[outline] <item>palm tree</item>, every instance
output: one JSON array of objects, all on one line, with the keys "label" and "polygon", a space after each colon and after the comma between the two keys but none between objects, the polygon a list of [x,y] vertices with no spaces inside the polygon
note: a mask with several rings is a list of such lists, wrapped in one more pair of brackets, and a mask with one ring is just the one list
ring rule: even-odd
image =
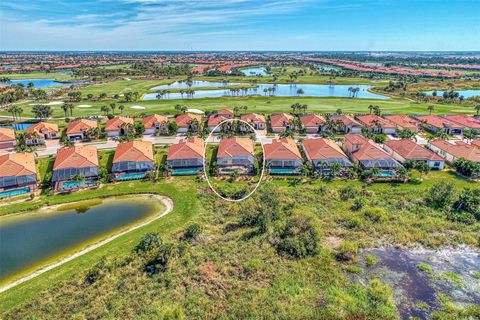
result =
[{"label": "palm tree", "polygon": [[300,88],[299,89],[298,88],[296,92],[298,96],[304,94],[304,90]]},{"label": "palm tree", "polygon": [[337,109],[336,112],[336,114],[342,114],[343,110],[342,112],[342,109]]},{"label": "palm tree", "polygon": [[120,105],[119,108],[121,114],[122,114],[124,109],[125,109],[125,106],[124,105]]},{"label": "palm tree", "polygon": [[373,111],[374,107],[373,105],[369,105],[369,108],[368,106],[370,113],[371,115],[372,113],[372,109]]},{"label": "palm tree", "polygon": [[61,108],[64,112],[64,117],[67,118],[67,114],[69,109],[68,104],[63,104],[61,107]]},{"label": "palm tree", "polygon": [[333,176],[335,176],[341,171],[343,167],[339,162],[337,162],[333,163],[330,167],[330,171],[331,170]]},{"label": "palm tree", "polygon": [[431,105],[426,109],[428,109],[430,116],[435,109],[435,106]]},{"label": "palm tree", "polygon": [[111,109],[113,114],[115,114],[116,104],[115,103],[111,103],[110,106]]},{"label": "palm tree", "polygon": [[480,105],[477,105],[473,108],[476,110],[476,114],[477,116],[480,115]]}]

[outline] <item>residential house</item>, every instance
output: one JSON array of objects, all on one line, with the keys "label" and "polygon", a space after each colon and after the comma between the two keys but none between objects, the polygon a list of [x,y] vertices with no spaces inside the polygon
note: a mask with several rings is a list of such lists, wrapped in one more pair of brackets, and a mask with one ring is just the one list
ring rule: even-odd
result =
[{"label": "residential house", "polygon": [[444,159],[435,153],[428,149],[415,143],[415,142],[409,139],[402,139],[400,140],[389,140],[384,143],[383,148],[390,154],[398,161],[403,164],[408,160],[418,161],[427,163],[431,169],[435,169],[440,170],[444,168],[445,163]]},{"label": "residential house", "polygon": [[88,133],[97,128],[97,122],[93,120],[83,119],[78,119],[68,123],[67,127],[66,134],[69,140],[74,140],[78,139],[83,140],[87,138],[88,138]]},{"label": "residential house", "polygon": [[250,138],[236,137],[231,138],[222,139],[219,144],[217,155],[217,168],[220,174],[229,174],[235,171],[241,174],[253,174],[255,161],[254,154],[254,146],[253,142]]},{"label": "residential house", "polygon": [[26,145],[37,145],[44,144],[45,140],[49,140],[54,139],[59,137],[58,125],[53,123],[40,122],[30,126],[26,128],[26,132],[31,134],[32,136],[26,139]]},{"label": "residential house", "polygon": [[374,133],[379,134],[394,134],[396,130],[396,125],[389,121],[379,116],[372,114],[357,116],[357,120],[365,127]]},{"label": "residential house", "polygon": [[60,149],[57,151],[57,155],[54,163],[52,181],[55,190],[60,191],[68,191],[74,189],[91,186],[99,177],[98,164],[97,148],[93,146],[73,146]]},{"label": "residential house", "polygon": [[426,129],[434,133],[435,133],[441,130],[450,135],[458,135],[462,134],[463,126],[455,122],[449,120],[440,116],[434,115],[422,115],[414,117],[419,120]]},{"label": "residential house", "polygon": [[33,192],[37,190],[37,175],[34,155],[30,153],[12,153],[0,155],[0,199]]},{"label": "residential house", "polygon": [[480,132],[480,119],[475,118],[472,116],[467,115],[463,114],[456,114],[454,115],[448,115],[444,116],[444,118],[463,127],[463,129],[473,129],[478,131],[476,132]]},{"label": "residential house", "polygon": [[264,144],[264,151],[265,163],[269,173],[272,174],[297,174],[303,163],[302,156],[294,139],[288,138],[283,138],[281,139],[273,139],[271,143]]},{"label": "residential house", "polygon": [[294,122],[295,117],[289,114],[285,113],[281,113],[279,114],[275,114],[270,116],[270,121],[271,131],[275,133],[280,133],[289,130],[297,130],[296,126]]},{"label": "residential house", "polygon": [[308,160],[311,161],[314,167],[319,173],[324,174],[331,174],[331,166],[337,163],[341,165],[343,171],[348,168],[352,167],[352,164],[347,156],[336,142],[330,139],[320,138],[316,139],[307,139],[303,140],[303,149]]},{"label": "residential house", "polygon": [[262,130],[266,129],[266,125],[265,116],[254,113],[249,113],[251,114],[245,114],[240,117],[241,120],[246,122],[252,125],[255,130]]},{"label": "residential house", "polygon": [[234,117],[234,111],[233,111],[230,109],[222,109],[215,113],[219,116],[221,116],[227,119],[233,119]]},{"label": "residential house", "polygon": [[115,152],[112,164],[112,172],[117,180],[128,180],[144,178],[147,172],[151,172],[155,170],[153,144],[150,142],[134,140],[134,141],[119,143]]},{"label": "residential house", "polygon": [[399,114],[393,114],[389,115],[384,115],[383,117],[388,121],[394,124],[398,130],[399,129],[405,130],[407,129],[413,132],[418,132],[420,129],[420,125],[419,121],[407,115]]},{"label": "residential house", "polygon": [[323,116],[315,114],[306,114],[308,115],[304,115],[300,116],[300,120],[304,129],[306,133],[318,133],[324,131],[324,129],[322,128],[325,123],[325,119]]},{"label": "residential house", "polygon": [[480,162],[480,148],[474,145],[465,143],[464,141],[451,142],[443,140],[436,140],[429,142],[427,146],[434,152],[438,154],[449,162],[452,162],[460,158],[462,158],[476,162]]},{"label": "residential house", "polygon": [[118,137],[123,136],[129,133],[133,132],[134,121],[132,118],[120,116],[117,116],[113,118],[108,120],[107,121],[105,127],[105,133],[106,131],[108,137]]},{"label": "residential house", "polygon": [[153,135],[157,133],[164,134],[168,134],[168,118],[165,116],[156,114],[152,114],[152,115],[147,116],[142,119],[142,124],[144,125],[145,129],[144,134],[149,135]]},{"label": "residential house", "polygon": [[377,168],[381,170],[377,177],[396,177],[396,171],[402,166],[394,158],[383,150],[372,141],[358,134],[346,134],[343,145],[347,155],[349,155],[353,162],[357,163],[364,169],[370,169]]},{"label": "residential house", "polygon": [[218,125],[224,121],[230,119],[221,115],[215,114],[213,114],[209,116],[207,125],[209,130],[214,133],[220,133],[222,128],[222,125]]},{"label": "residential house", "polygon": [[202,116],[194,114],[182,114],[177,116],[175,120],[178,127],[178,133],[195,132],[200,130],[202,125]]},{"label": "residential house", "polygon": [[352,117],[347,115],[330,115],[329,120],[334,122],[337,124],[335,129],[337,132],[346,133],[350,133],[357,134],[361,132],[361,128],[362,128],[361,124]]},{"label": "residential house", "polygon": [[204,155],[205,144],[204,140],[197,137],[193,137],[181,140],[177,143],[170,146],[167,156],[167,164],[173,175],[181,175],[196,174],[203,170]]},{"label": "residential house", "polygon": [[7,149],[14,148],[16,144],[16,138],[14,130],[10,128],[0,127],[0,149]]}]

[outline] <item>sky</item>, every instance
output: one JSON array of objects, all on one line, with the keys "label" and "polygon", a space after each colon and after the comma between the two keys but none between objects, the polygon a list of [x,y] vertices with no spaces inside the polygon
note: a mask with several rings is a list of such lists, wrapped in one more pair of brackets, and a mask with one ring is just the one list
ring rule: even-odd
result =
[{"label": "sky", "polygon": [[344,50],[351,51],[480,51],[480,0],[266,0],[51,0],[5,0],[0,2],[0,50],[209,50],[262,50],[281,51],[285,50],[326,51]]}]

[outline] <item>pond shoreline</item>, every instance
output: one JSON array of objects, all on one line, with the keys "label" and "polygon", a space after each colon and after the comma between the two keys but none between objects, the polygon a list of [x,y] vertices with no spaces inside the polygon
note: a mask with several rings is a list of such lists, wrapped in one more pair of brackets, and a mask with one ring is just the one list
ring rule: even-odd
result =
[{"label": "pond shoreline", "polygon": [[[35,271],[25,275],[7,284],[0,287],[0,294],[18,285],[34,278],[42,274],[55,268],[102,246],[130,232],[138,229],[147,225],[171,212],[173,210],[174,206],[172,199],[166,196],[155,194],[141,193],[143,194],[133,194],[137,196],[149,196],[153,197],[165,206],[165,210],[162,212],[158,212],[148,219],[136,225],[129,227],[126,229],[88,246],[80,251],[74,252],[59,260],[43,267]],[[40,209],[54,209],[66,204],[66,203],[43,207]],[[75,202],[70,202],[69,205]]]}]

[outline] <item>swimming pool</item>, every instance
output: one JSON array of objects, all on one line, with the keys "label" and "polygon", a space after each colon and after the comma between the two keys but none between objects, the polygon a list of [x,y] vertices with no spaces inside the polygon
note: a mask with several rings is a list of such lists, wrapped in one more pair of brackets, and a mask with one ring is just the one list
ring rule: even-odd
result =
[{"label": "swimming pool", "polygon": [[298,170],[293,168],[271,168],[270,170],[270,174],[288,175],[291,174],[298,174]]},{"label": "swimming pool", "polygon": [[186,168],[182,169],[173,169],[172,172],[173,175],[194,175],[203,170],[201,169],[203,168]]},{"label": "swimming pool", "polygon": [[25,188],[13,190],[6,191],[0,192],[0,199],[10,197],[16,196],[29,193],[30,192],[30,188],[26,187]]},{"label": "swimming pool", "polygon": [[125,173],[127,174],[123,174],[117,177],[117,180],[123,181],[128,180],[132,180],[141,179],[145,178],[146,174],[147,173]]},{"label": "swimming pool", "polygon": [[82,181],[78,181],[80,182],[72,181],[67,181],[62,183],[60,189],[70,189],[76,187],[80,187],[85,185],[90,184],[94,182],[94,180],[86,180]]}]

